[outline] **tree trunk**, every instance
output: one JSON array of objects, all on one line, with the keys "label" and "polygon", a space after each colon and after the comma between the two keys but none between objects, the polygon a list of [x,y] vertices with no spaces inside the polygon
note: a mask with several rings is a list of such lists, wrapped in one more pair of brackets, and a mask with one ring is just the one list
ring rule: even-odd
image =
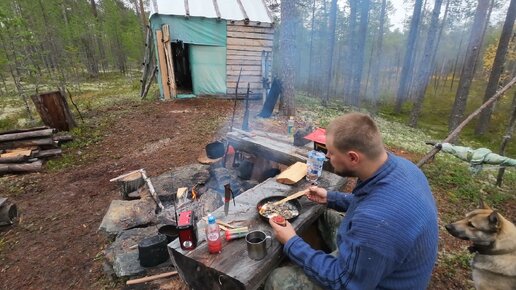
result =
[{"label": "tree trunk", "polygon": [[358,34],[356,38],[357,45],[356,54],[353,56],[355,60],[355,65],[353,73],[352,87],[350,103],[351,105],[356,107],[360,107],[360,94],[362,75],[364,65],[365,51],[365,46],[367,33],[368,19],[370,0],[363,0],[359,2],[360,4],[360,22],[359,27]]},{"label": "tree trunk", "polygon": [[295,116],[295,90],[294,83],[295,79],[294,62],[294,58],[296,49],[295,40],[295,33],[297,12],[294,0],[284,0],[281,4],[281,23],[279,44],[282,63],[280,75],[282,90],[283,107],[282,114],[288,116]]},{"label": "tree trunk", "polygon": [[[510,121],[506,130],[506,133],[502,141],[499,154],[503,156],[505,155],[505,150],[507,145],[512,138],[512,135],[516,127],[516,92],[515,90],[513,97],[513,98]],[[504,167],[503,167],[499,169],[499,171],[497,177],[496,185],[501,186],[505,169]]]},{"label": "tree trunk", "polygon": [[[499,84],[500,78],[503,72],[504,68],[505,59],[513,32],[513,28],[516,17],[516,0],[511,0],[501,34],[495,57],[486,89],[484,97],[484,102],[490,98],[491,96],[495,94]],[[493,106],[489,106],[480,116],[475,129],[475,135],[484,135],[489,125],[493,109]]]},{"label": "tree trunk", "polygon": [[356,34],[356,27],[357,11],[358,11],[357,7],[358,1],[354,0],[349,0],[350,10],[349,23],[348,32],[349,30],[348,41],[347,66],[345,77],[345,89],[344,94],[346,103],[349,103],[351,95],[352,82],[355,66],[355,62],[354,55],[355,57],[356,48],[355,44],[357,35]]},{"label": "tree trunk", "polygon": [[373,108],[372,110],[375,114],[377,109],[377,104],[380,97],[379,92],[380,62],[382,53],[383,45],[383,39],[385,22],[386,6],[387,0],[382,0],[379,28],[378,35],[376,41],[376,49],[374,59],[374,63],[372,73],[372,101]]},{"label": "tree trunk", "polygon": [[32,99],[40,116],[44,123],[50,127],[55,128],[61,131],[68,131],[76,125],[66,100],[60,91],[55,91],[42,94],[36,95],[31,96]]},{"label": "tree trunk", "polygon": [[407,41],[406,49],[401,75],[398,89],[396,97],[395,110],[396,113],[400,113],[402,105],[407,98],[409,93],[409,89],[411,81],[411,77],[414,64],[415,50],[418,34],[422,8],[423,0],[416,0],[411,21],[409,35]]},{"label": "tree trunk", "polygon": [[471,32],[465,59],[455,99],[449,121],[449,130],[451,131],[456,128],[463,118],[465,111],[470,88],[473,80],[477,59],[482,46],[483,38],[483,29],[487,20],[487,14],[489,6],[489,1],[479,0]]},{"label": "tree trunk", "polygon": [[410,116],[409,126],[416,127],[423,105],[426,89],[434,66],[432,61],[436,52],[435,42],[437,37],[439,25],[439,16],[442,4],[442,0],[435,0],[433,11],[432,13],[430,26],[427,39],[424,50],[423,56],[420,63],[420,69],[415,83],[414,96],[415,98],[413,107]]},{"label": "tree trunk", "polygon": [[309,96],[313,96],[315,94],[314,87],[314,80],[312,74],[312,68],[313,56],[312,58],[313,45],[314,31],[315,31],[314,27],[315,23],[315,6],[316,0],[313,0],[312,13],[311,31],[310,35],[310,39],[309,60],[308,77],[309,91],[308,89]]},{"label": "tree trunk", "polygon": [[327,44],[328,46],[327,62],[325,83],[324,94],[322,101],[323,106],[327,106],[329,99],[332,68],[335,38],[336,17],[337,13],[337,0],[332,0],[331,4],[329,22],[329,27],[328,31],[329,35]]}]

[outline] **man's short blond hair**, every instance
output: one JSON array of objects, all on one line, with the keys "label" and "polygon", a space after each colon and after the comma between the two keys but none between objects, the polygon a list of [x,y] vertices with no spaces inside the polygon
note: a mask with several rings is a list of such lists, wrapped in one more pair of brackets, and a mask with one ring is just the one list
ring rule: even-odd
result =
[{"label": "man's short blond hair", "polygon": [[359,113],[349,113],[336,118],[332,121],[327,128],[327,135],[331,135],[333,138],[333,146],[342,153],[352,150],[355,150],[362,153],[371,159],[375,159],[379,157],[384,150],[384,147],[381,135],[377,126],[372,118],[365,114]]}]

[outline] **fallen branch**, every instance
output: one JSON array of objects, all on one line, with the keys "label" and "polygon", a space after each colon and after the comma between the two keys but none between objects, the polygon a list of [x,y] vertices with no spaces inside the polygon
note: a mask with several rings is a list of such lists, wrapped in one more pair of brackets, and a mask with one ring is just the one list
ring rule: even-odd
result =
[{"label": "fallen branch", "polygon": [[[485,109],[488,107],[498,99],[508,90],[516,83],[516,76],[512,80],[481,106],[476,110],[472,113],[447,136],[441,143],[448,143],[456,138],[462,130],[472,119],[478,115]],[[434,147],[431,151],[426,154],[417,164],[418,167],[422,167],[423,165],[440,151],[440,148]]]},{"label": "fallen branch", "polygon": [[178,274],[178,272],[176,271],[170,271],[172,272],[168,272],[160,274],[154,275],[136,279],[130,280],[129,279],[126,283],[127,285],[131,285],[148,282],[151,281],[162,278],[170,277]]}]

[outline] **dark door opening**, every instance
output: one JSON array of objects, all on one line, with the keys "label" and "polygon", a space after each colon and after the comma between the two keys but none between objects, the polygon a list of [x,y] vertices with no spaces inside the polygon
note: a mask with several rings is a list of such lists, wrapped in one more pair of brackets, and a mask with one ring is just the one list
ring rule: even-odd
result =
[{"label": "dark door opening", "polygon": [[190,68],[189,53],[189,45],[182,42],[178,42],[176,43],[171,43],[172,49],[174,70],[175,78],[177,89],[178,94],[192,94],[192,81]]}]

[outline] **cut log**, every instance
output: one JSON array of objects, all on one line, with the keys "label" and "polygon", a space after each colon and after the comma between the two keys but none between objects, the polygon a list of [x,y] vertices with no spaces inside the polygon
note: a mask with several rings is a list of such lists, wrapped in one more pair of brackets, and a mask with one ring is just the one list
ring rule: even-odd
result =
[{"label": "cut log", "polygon": [[122,198],[126,200],[134,199],[129,197],[129,194],[133,192],[138,190],[143,184],[144,186],[145,181],[142,176],[141,172],[137,171],[136,171],[122,178],[117,180]]},{"label": "cut log", "polygon": [[54,133],[54,129],[46,129],[42,130],[32,131],[16,133],[4,134],[0,135],[0,142],[11,141],[33,138],[42,137],[46,137],[50,136]]},{"label": "cut log", "polygon": [[48,138],[32,139],[3,142],[0,143],[0,149],[6,149],[23,147],[40,146],[55,146],[58,144],[50,137]]},{"label": "cut log", "polygon": [[60,144],[68,142],[73,141],[73,137],[71,135],[65,134],[67,135],[61,135],[53,136],[53,140],[58,142]]},{"label": "cut log", "polygon": [[17,208],[15,204],[10,202],[5,198],[0,198],[0,226],[5,225],[9,225],[13,224],[17,216]]},{"label": "cut log", "polygon": [[19,133],[23,132],[36,131],[40,130],[51,129],[47,126],[38,126],[40,127],[36,127],[21,129],[15,129],[1,132],[0,135],[2,135],[14,133]]},{"label": "cut log", "polygon": [[35,155],[36,158],[48,158],[58,156],[62,154],[62,149],[56,148],[58,149],[51,149],[38,151]]},{"label": "cut log", "polygon": [[21,163],[26,162],[29,158],[28,156],[18,155],[19,156],[5,157],[0,157],[0,164],[11,163]]},{"label": "cut log", "polygon": [[42,166],[42,161],[38,160],[38,161],[30,163],[12,164],[0,164],[0,174],[5,173],[11,173],[32,172],[36,172],[41,170]]},{"label": "cut log", "polygon": [[43,121],[46,125],[57,129],[61,131],[68,131],[76,125],[69,108],[68,104],[66,100],[59,90],[51,92],[31,96],[32,101],[33,101],[40,116]]}]

